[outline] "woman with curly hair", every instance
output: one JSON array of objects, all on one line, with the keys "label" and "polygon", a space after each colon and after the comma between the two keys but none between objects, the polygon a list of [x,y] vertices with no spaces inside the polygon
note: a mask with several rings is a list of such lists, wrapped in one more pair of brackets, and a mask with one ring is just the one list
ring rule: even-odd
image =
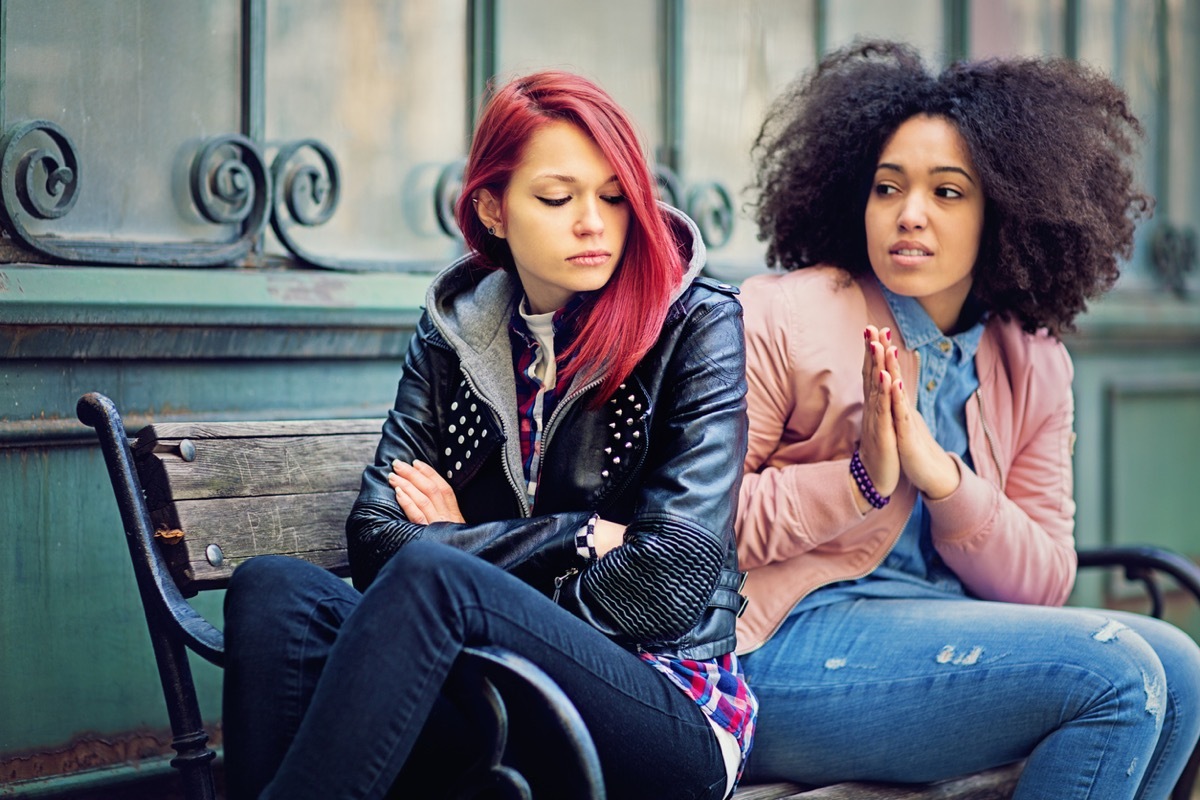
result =
[{"label": "woman with curly hair", "polygon": [[750,439],[736,527],[749,605],[737,628],[746,676],[763,705],[747,776],[821,784],[853,779],[928,782],[1025,759],[1015,798],[1164,798],[1181,774],[1200,734],[1200,648],[1180,630],[1156,619],[1113,611],[1063,607],[1075,579],[1072,484],[1073,412],[1071,360],[1057,335],[1119,276],[1118,259],[1130,256],[1135,225],[1152,204],[1135,186],[1130,161],[1140,128],[1121,90],[1104,77],[1067,60],[999,60],[956,64],[934,75],[907,45],[867,41],[833,54],[774,103],[756,143],[758,221],[775,271],[744,282]]}]

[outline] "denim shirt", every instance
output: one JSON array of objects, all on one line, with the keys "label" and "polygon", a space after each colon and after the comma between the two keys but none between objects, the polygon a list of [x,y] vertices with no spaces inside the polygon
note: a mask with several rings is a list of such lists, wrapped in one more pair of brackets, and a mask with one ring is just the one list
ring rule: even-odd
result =
[{"label": "denim shirt", "polygon": [[[952,336],[944,335],[916,299],[895,294],[880,285],[905,346],[918,354],[920,373],[915,385],[917,409],[937,443],[947,452],[958,454],[971,467],[965,415],[966,404],[979,385],[974,358],[984,329],[983,318],[964,331]],[[897,542],[879,567],[864,578],[836,583],[816,590],[798,604],[797,611],[844,600],[865,597],[907,598],[966,594],[961,581],[941,560],[932,543],[928,510],[919,493],[914,508]]]}]

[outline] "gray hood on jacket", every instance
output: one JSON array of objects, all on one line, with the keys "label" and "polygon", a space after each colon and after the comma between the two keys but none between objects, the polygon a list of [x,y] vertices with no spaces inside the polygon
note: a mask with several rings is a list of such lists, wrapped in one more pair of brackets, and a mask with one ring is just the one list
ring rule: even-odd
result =
[{"label": "gray hood on jacket", "polygon": [[[505,458],[509,475],[518,476],[524,472],[516,413],[516,393],[511,344],[508,329],[515,305],[524,294],[518,276],[505,270],[489,270],[479,265],[473,253],[453,263],[435,277],[427,291],[426,309],[432,323],[458,355],[466,381],[483,402],[490,406],[500,421],[506,439]],[[699,275],[705,263],[706,251],[697,226],[685,214],[663,203],[658,203],[677,240],[688,255],[681,283],[671,296],[672,303],[684,293]],[[555,414],[569,406],[578,395],[574,390],[563,400]],[[520,491],[523,507],[529,510]]]}]

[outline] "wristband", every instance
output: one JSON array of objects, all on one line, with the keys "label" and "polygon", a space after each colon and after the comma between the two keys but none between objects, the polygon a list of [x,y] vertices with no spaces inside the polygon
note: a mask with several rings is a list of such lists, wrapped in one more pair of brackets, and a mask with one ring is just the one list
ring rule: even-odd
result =
[{"label": "wristband", "polygon": [[576,532],[575,539],[577,553],[580,557],[590,561],[594,561],[598,559],[598,554],[595,548],[595,526],[599,518],[599,514],[593,514],[589,519],[586,525]]},{"label": "wristband", "polygon": [[891,498],[881,496],[875,488],[860,458],[859,452],[857,448],[850,461],[850,471],[859,489],[872,507],[879,509],[887,505]]}]

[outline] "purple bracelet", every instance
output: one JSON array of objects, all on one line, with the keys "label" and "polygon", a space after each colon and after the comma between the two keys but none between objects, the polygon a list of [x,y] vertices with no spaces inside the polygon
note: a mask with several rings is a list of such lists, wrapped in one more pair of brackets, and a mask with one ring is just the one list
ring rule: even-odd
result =
[{"label": "purple bracelet", "polygon": [[875,488],[860,458],[858,449],[856,449],[850,461],[850,471],[858,487],[871,506],[877,509],[883,508],[890,501],[890,497],[882,497]]}]

